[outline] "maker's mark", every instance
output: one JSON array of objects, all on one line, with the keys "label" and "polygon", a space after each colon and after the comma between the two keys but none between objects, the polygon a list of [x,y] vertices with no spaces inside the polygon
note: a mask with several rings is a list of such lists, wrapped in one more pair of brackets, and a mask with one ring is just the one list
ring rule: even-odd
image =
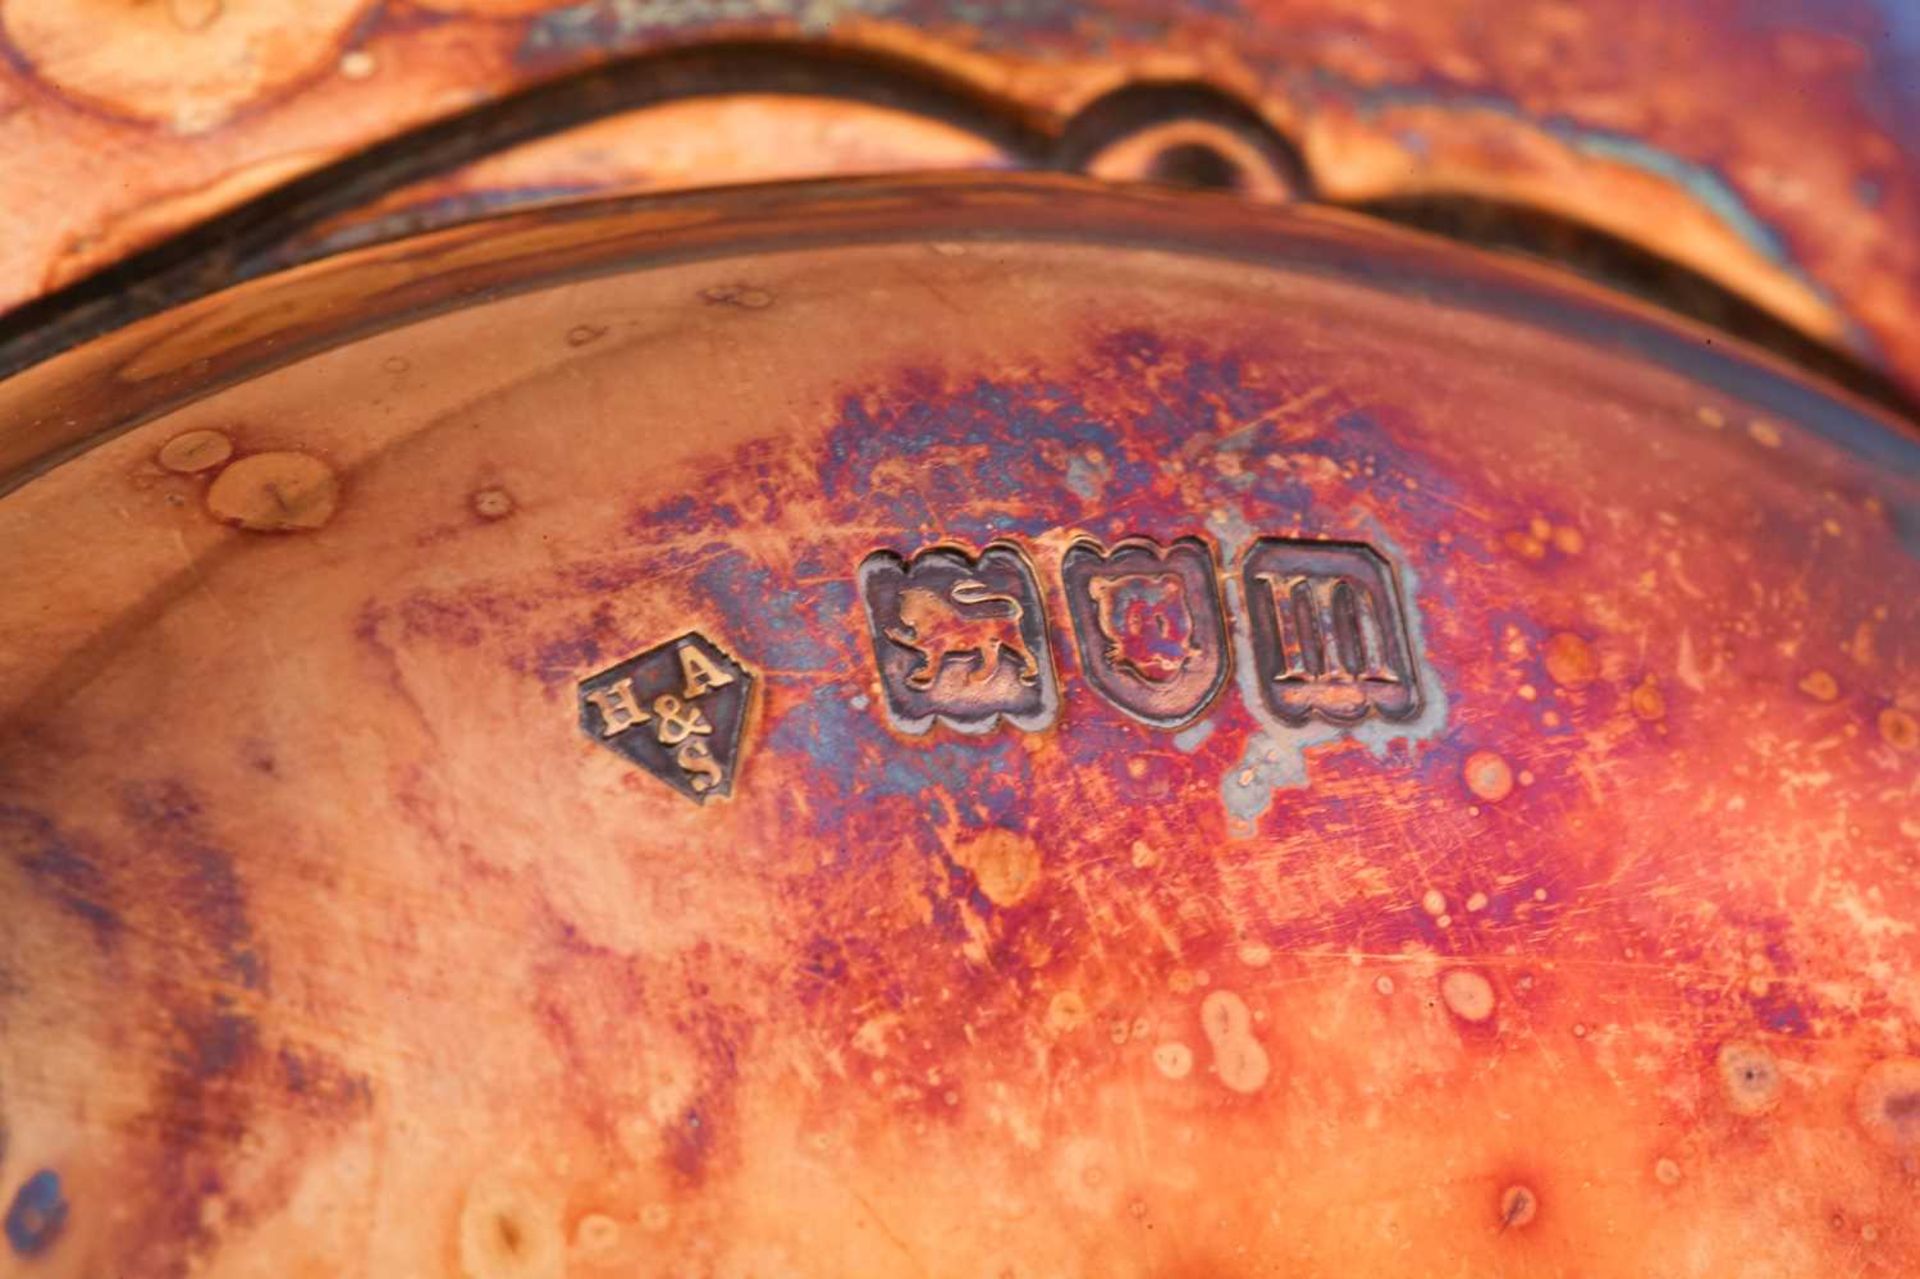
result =
[{"label": "maker's mark", "polygon": [[747,668],[697,632],[690,632],[587,678],[579,686],[581,728],[588,735],[697,802],[731,794],[736,774],[749,692],[754,678]]}]

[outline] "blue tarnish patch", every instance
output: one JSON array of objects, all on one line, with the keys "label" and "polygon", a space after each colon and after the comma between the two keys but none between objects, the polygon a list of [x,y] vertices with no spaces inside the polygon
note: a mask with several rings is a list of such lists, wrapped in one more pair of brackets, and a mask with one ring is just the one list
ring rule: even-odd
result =
[{"label": "blue tarnish patch", "polygon": [[67,1220],[68,1210],[58,1173],[43,1168],[19,1187],[6,1214],[4,1226],[8,1242],[16,1254],[26,1257],[38,1256],[54,1243],[62,1231]]}]

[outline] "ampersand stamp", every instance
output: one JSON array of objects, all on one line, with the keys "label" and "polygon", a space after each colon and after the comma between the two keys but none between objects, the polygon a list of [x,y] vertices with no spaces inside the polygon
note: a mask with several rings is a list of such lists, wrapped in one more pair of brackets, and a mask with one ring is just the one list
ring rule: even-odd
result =
[{"label": "ampersand stamp", "polygon": [[732,794],[748,698],[754,676],[746,668],[698,632],[690,632],[587,678],[579,685],[580,721],[583,732],[697,802]]}]

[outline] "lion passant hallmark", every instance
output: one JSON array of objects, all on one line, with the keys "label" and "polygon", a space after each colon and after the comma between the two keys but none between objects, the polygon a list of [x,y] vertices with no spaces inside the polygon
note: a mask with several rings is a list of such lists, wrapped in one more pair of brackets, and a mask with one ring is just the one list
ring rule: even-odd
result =
[{"label": "lion passant hallmark", "polygon": [[[904,556],[892,550],[875,551],[859,565],[859,585],[890,723],[903,732],[922,735],[939,722],[968,735],[989,732],[1004,721],[1029,732],[1049,727],[1057,717],[1059,690],[1051,658],[1045,602],[1027,557],[1010,542],[994,542],[978,553],[944,543]],[[1261,537],[1248,546],[1239,563],[1248,655],[1263,711],[1296,726],[1314,718],[1351,726],[1371,716],[1400,722],[1418,715],[1422,701],[1401,594],[1387,558],[1363,543]],[[1081,672],[1094,692],[1129,716],[1156,729],[1179,729],[1202,716],[1224,688],[1234,659],[1232,634],[1213,550],[1200,538],[1183,538],[1165,546],[1146,538],[1127,538],[1110,547],[1085,538],[1074,543],[1062,558],[1060,576]]]},{"label": "lion passant hallmark", "polygon": [[937,721],[964,733],[988,732],[1003,719],[1029,732],[1049,726],[1057,714],[1058,688],[1049,650],[1045,614],[1037,582],[1023,555],[1011,545],[995,542],[975,557],[953,547],[934,547],[907,559],[887,550],[872,554],[861,564],[858,575],[881,669],[886,713],[895,727],[912,734],[925,733]]}]

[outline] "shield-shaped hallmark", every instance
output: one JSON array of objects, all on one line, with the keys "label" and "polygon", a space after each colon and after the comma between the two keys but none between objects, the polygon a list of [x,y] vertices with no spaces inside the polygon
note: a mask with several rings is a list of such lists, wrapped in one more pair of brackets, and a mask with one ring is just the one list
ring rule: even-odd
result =
[{"label": "shield-shaped hallmark", "polygon": [[1178,728],[1200,715],[1220,692],[1230,667],[1227,631],[1211,550],[1197,538],[1182,539],[1165,548],[1145,538],[1130,538],[1110,550],[1088,539],[1073,544],[1063,558],[1062,575],[1084,675],[1097,692],[1132,716],[1158,728]]}]

